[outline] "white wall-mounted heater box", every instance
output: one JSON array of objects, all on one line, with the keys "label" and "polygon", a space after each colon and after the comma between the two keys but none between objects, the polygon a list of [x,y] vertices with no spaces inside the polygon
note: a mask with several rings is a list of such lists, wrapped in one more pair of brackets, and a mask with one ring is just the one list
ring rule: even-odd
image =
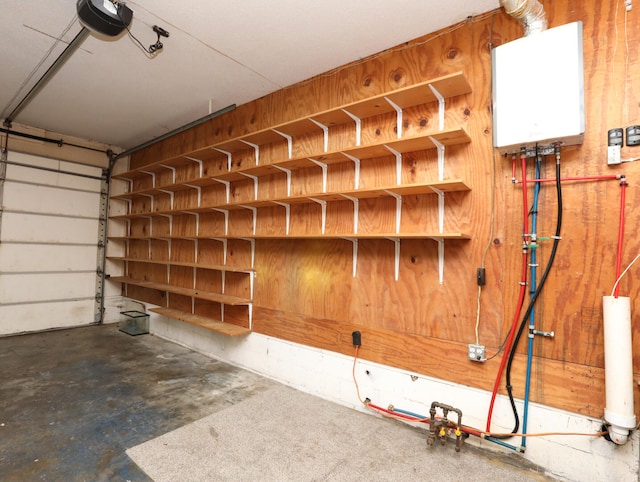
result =
[{"label": "white wall-mounted heater box", "polygon": [[564,145],[582,144],[585,130],[583,46],[582,22],[575,22],[530,35],[499,46],[492,50],[493,132],[494,145],[502,153],[519,152],[521,148],[547,147],[558,142]]}]

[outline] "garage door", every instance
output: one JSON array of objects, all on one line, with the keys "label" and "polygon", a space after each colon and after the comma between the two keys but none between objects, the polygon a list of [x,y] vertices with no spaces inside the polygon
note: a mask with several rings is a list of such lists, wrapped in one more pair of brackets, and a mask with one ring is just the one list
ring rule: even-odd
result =
[{"label": "garage door", "polygon": [[5,170],[1,188],[2,211],[0,216],[0,335],[90,324],[98,320],[96,298],[99,232],[101,228],[100,214],[101,206],[102,169],[18,153],[9,152],[6,163],[0,164],[0,168]]}]

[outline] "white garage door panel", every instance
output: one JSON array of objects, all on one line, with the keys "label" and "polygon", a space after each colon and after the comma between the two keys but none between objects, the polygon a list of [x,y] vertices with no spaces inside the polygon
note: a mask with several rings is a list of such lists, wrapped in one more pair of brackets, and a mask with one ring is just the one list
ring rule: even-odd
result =
[{"label": "white garage door panel", "polygon": [[44,245],[34,244],[30,245],[12,244],[2,243],[0,247],[0,273],[59,271],[88,271],[96,269],[97,253],[97,248],[93,246]]},{"label": "white garage door panel", "polygon": [[96,322],[96,293],[98,244],[100,221],[101,198],[100,194],[102,169],[9,151],[7,160],[6,179],[2,184],[0,203],[4,209],[0,231],[0,335],[44,330],[91,324]]},{"label": "white garage door panel", "polygon": [[23,243],[44,242],[48,243],[97,244],[98,236],[98,227],[97,220],[87,219],[78,219],[41,215],[23,214],[7,212],[3,214],[2,225],[2,241],[19,242]]},{"label": "white garage door panel", "polygon": [[58,300],[75,300],[79,298],[93,298],[95,295],[96,273],[43,274],[13,274],[0,276],[0,304],[25,303]]},{"label": "white garage door panel", "polygon": [[[100,192],[100,179],[92,179],[64,174],[60,174],[48,171],[13,165],[8,165],[7,170],[7,178],[13,180],[18,180],[26,182],[94,191]],[[28,165],[76,173],[100,178],[102,173],[101,169],[52,159],[42,158],[25,154],[10,152],[8,158],[9,161]]]},{"label": "white garage door panel", "polygon": [[0,306],[0,335],[45,330],[53,327],[60,328],[89,324],[93,322],[94,303],[90,300],[85,301],[49,303],[26,305],[18,305]]},{"label": "white garage door panel", "polygon": [[8,211],[31,212],[70,216],[92,217],[97,218],[99,214],[100,193],[80,191],[47,186],[26,184],[6,181],[4,189],[4,209]]}]

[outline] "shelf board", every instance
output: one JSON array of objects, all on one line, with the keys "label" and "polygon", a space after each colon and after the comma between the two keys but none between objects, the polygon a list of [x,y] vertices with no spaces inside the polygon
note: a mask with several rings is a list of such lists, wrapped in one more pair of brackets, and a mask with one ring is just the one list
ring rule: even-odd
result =
[{"label": "shelf board", "polygon": [[202,263],[184,262],[161,260],[154,260],[125,257],[116,257],[108,256],[107,259],[114,261],[121,261],[153,264],[196,268],[220,271],[242,273],[250,274],[255,272],[255,270],[251,269],[240,268],[224,265]]},{"label": "shelf board", "polygon": [[279,235],[260,235],[248,236],[248,238],[259,239],[343,239],[349,238],[358,239],[431,239],[470,240],[471,236],[467,234],[458,232],[445,232],[441,233],[437,232],[413,233],[346,233],[340,234],[334,233],[324,234],[301,234]]},{"label": "shelf board", "polygon": [[432,194],[438,190],[444,192],[451,192],[470,191],[469,187],[463,180],[457,179],[446,180],[426,183],[418,183],[398,185],[392,185],[374,188],[311,194],[307,195],[299,195],[277,198],[211,205],[188,209],[119,215],[112,216],[111,219],[130,219],[157,216],[176,215],[188,212],[210,212],[215,209],[232,210],[246,209],[246,207],[274,207],[277,203],[294,204],[313,203],[311,198],[330,201],[347,201],[347,196],[360,199],[390,196],[389,192],[401,195],[409,195]]},{"label": "shelf board", "polygon": [[106,279],[113,281],[137,286],[181,295],[228,305],[236,306],[249,305],[252,303],[250,299],[247,299],[223,294],[207,292],[201,290],[179,287],[167,284],[135,279],[122,276],[117,277],[111,277]]},{"label": "shelf board", "polygon": [[150,308],[149,311],[157,313],[161,315],[194,325],[229,336],[239,336],[251,333],[250,329],[229,323],[226,323],[206,317],[189,313],[174,309],[158,307],[160,308]]},{"label": "shelf board", "polygon": [[281,173],[276,166],[291,170],[318,166],[311,159],[328,164],[351,162],[345,154],[361,159],[368,159],[393,155],[389,148],[401,153],[405,153],[436,148],[434,140],[446,146],[468,143],[471,139],[462,127],[432,132],[423,135],[399,139],[325,153],[321,153],[304,157],[282,160],[272,164],[250,167],[195,179],[138,191],[111,196],[115,199],[129,199],[156,194],[165,194],[162,190],[175,192],[193,188],[188,185],[197,186],[217,185],[221,184],[216,180],[227,181],[248,180],[247,175],[254,176],[262,176]]},{"label": "shelf board", "polygon": [[155,239],[168,240],[218,239],[238,239],[242,240],[259,239],[341,239],[347,238],[362,239],[386,239],[390,238],[409,239],[449,239],[468,240],[472,237],[468,234],[457,232],[446,232],[440,233],[436,231],[431,232],[413,233],[338,233],[316,234],[291,234],[287,235],[283,234],[213,235],[200,236],[196,237],[178,236],[162,236],[158,237],[140,236],[110,236],[109,240],[151,240]]},{"label": "shelf board", "polygon": [[418,105],[436,102],[437,98],[429,86],[432,85],[445,99],[470,93],[472,89],[463,72],[457,72],[392,91],[379,94],[360,100],[315,113],[250,133],[235,137],[184,155],[151,163],[141,168],[113,175],[115,179],[131,180],[147,175],[141,171],[158,171],[166,168],[161,165],[177,167],[194,161],[190,158],[205,160],[222,155],[217,149],[233,153],[253,149],[248,143],[260,145],[286,141],[277,131],[293,136],[309,133],[319,129],[310,119],[330,127],[354,121],[345,111],[362,118],[388,113],[395,109],[384,98],[388,98],[403,109]]}]

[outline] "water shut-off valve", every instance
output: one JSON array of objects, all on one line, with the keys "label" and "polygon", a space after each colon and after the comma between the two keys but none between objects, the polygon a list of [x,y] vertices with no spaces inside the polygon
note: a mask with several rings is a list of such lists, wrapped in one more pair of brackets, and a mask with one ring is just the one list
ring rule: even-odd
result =
[{"label": "water shut-off valve", "polygon": [[[455,448],[456,452],[460,451],[463,441],[463,434],[461,430],[462,424],[462,411],[449,405],[439,403],[434,401],[431,405],[430,412],[429,431],[429,435],[427,439],[427,443],[430,447],[435,441],[437,437],[440,440],[441,444],[445,445],[449,433],[452,432],[456,435],[456,444]],[[458,416],[457,424],[448,420],[448,416],[449,412],[455,412]],[[442,410],[443,414],[441,419],[436,418],[437,407]]]}]

